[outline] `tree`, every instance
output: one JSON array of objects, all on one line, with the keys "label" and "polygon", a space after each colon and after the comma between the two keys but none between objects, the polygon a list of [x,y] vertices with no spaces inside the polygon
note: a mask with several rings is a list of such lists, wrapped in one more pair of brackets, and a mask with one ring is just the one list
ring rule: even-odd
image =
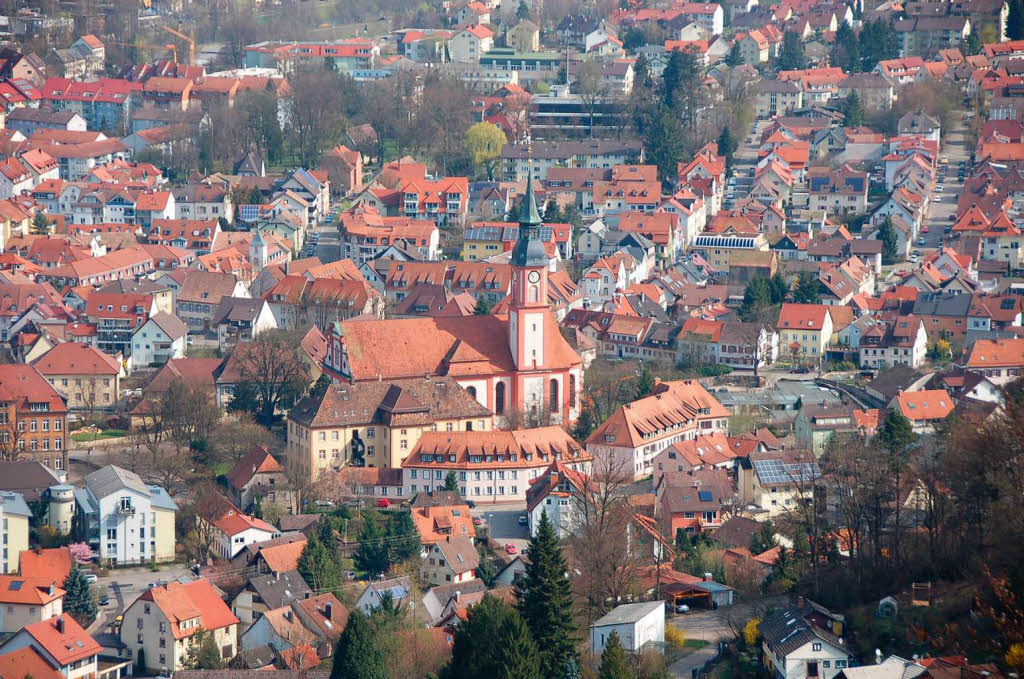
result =
[{"label": "tree", "polygon": [[235,411],[244,410],[252,413],[257,422],[266,426],[272,424],[278,410],[290,407],[307,389],[309,382],[308,366],[296,332],[266,331],[256,336],[251,342],[241,343],[234,348],[232,357],[237,363],[240,376],[240,381],[229,409]]},{"label": "tree", "polygon": [[1017,40],[1024,39],[1024,0],[1011,0],[1009,4],[1009,11],[1006,23],[1006,34],[1009,40]]},{"label": "tree", "polygon": [[741,50],[739,40],[732,45],[725,59],[726,65],[732,68],[743,64],[744,62],[743,56]]},{"label": "tree", "polygon": [[492,558],[488,550],[484,547],[482,543],[478,543],[477,548],[479,560],[479,564],[475,572],[477,577],[489,588],[493,587],[497,572],[493,563]]},{"label": "tree", "polygon": [[859,94],[853,89],[845,100],[842,108],[842,112],[844,116],[844,124],[848,127],[854,127],[864,125],[864,113]]},{"label": "tree", "polygon": [[830,57],[832,64],[843,68],[847,72],[854,73],[860,70],[861,64],[860,54],[857,36],[848,22],[844,20],[840,25],[837,30]]},{"label": "tree", "polygon": [[520,0],[516,10],[516,15],[517,19],[521,21],[529,19],[530,15],[529,7],[526,2],[526,0]]},{"label": "tree", "polygon": [[359,546],[353,557],[356,567],[368,573],[372,577],[385,572],[389,564],[389,550],[385,535],[372,512],[363,512],[363,526],[359,535]]},{"label": "tree", "polygon": [[486,172],[488,180],[493,180],[495,171],[501,159],[502,147],[508,143],[506,135],[497,125],[487,122],[479,122],[467,129],[465,137],[465,144],[474,168],[483,168]]},{"label": "tree", "polygon": [[621,644],[618,634],[613,630],[606,641],[602,656],[598,675],[599,679],[633,679],[633,674],[629,666],[625,651]]},{"label": "tree", "polygon": [[361,610],[354,610],[350,615],[344,630],[339,639],[335,650],[330,679],[390,679],[386,668],[385,657],[369,620]]},{"label": "tree", "polygon": [[749,548],[752,554],[757,555],[769,550],[776,546],[777,542],[775,536],[775,528],[770,519],[761,523],[756,533],[752,536]]},{"label": "tree", "polygon": [[813,272],[805,271],[801,271],[798,275],[797,281],[793,293],[793,299],[795,303],[816,304],[820,303],[819,281],[817,277]]},{"label": "tree", "polygon": [[63,603],[63,610],[84,628],[88,628],[96,618],[97,612],[97,603],[90,584],[85,577],[85,572],[75,563],[62,585],[66,592]]},{"label": "tree", "polygon": [[222,669],[224,664],[221,658],[221,654],[213,635],[210,631],[200,628],[191,638],[183,663],[187,669],[208,670]]},{"label": "tree", "polygon": [[568,568],[560,547],[555,529],[544,510],[529,546],[530,563],[526,567],[525,577],[515,585],[519,610],[537,642],[541,663],[542,677],[554,677],[559,675],[567,660],[575,657],[575,629],[573,621],[573,599],[571,587],[567,574]]},{"label": "tree", "polygon": [[388,523],[388,540],[389,548],[388,565],[405,562],[418,556],[421,550],[420,534],[416,528],[410,511],[402,511],[392,514]]},{"label": "tree", "polygon": [[279,446],[279,441],[275,435],[266,428],[257,423],[249,413],[235,413],[234,416],[226,417],[216,424],[211,431],[209,441],[209,448],[217,459],[233,465],[253,449],[261,446],[273,451]]},{"label": "tree", "polygon": [[34,234],[48,234],[50,230],[50,223],[45,214],[41,209],[33,215],[32,230]]},{"label": "tree", "polygon": [[983,44],[978,31],[972,26],[972,30],[968,35],[965,42],[963,43],[962,52],[965,56],[971,56],[979,54],[982,50]]},{"label": "tree", "polygon": [[733,161],[733,155],[738,147],[738,142],[733,136],[729,127],[725,126],[719,136],[717,141],[718,151],[719,154],[725,156],[728,166],[731,166]]},{"label": "tree", "polygon": [[634,65],[634,88],[640,88],[645,91],[649,91],[653,86],[653,80],[651,75],[649,62],[645,55],[639,54]]},{"label": "tree", "polygon": [[330,376],[326,373],[322,373],[309,389],[309,396],[314,399],[319,399],[324,395],[332,383]]},{"label": "tree", "polygon": [[694,52],[690,50],[673,50],[663,73],[663,79],[661,107],[670,109],[676,114],[683,129],[690,129],[695,125],[697,111],[703,106],[705,90],[701,78],[702,72]]},{"label": "tree", "polygon": [[858,47],[861,58],[861,70],[865,72],[871,72],[879,61],[898,57],[900,53],[900,40],[893,26],[892,22],[886,19],[878,19],[874,21],[864,23],[859,34]]},{"label": "tree", "polygon": [[444,485],[444,491],[459,492],[458,478],[456,473],[454,470],[450,470],[446,475]]},{"label": "tree", "polygon": [[657,166],[659,177],[664,181],[674,181],[678,168],[678,164],[683,158],[685,151],[682,126],[678,117],[673,114],[671,110],[665,109],[656,114],[650,125],[644,138],[644,145],[648,162]]},{"label": "tree", "polygon": [[655,378],[647,362],[641,361],[639,373],[637,378],[636,391],[636,398],[641,398],[652,393],[655,386]]},{"label": "tree", "polygon": [[805,69],[807,65],[802,41],[799,35],[793,31],[786,31],[783,37],[783,42],[778,61],[778,66],[779,70],[800,70]]},{"label": "tree", "polygon": [[886,216],[879,225],[877,233],[878,238],[882,243],[882,254],[883,262],[889,264],[893,262],[897,259],[898,251],[898,244],[895,229],[891,217]]},{"label": "tree", "polygon": [[498,679],[539,679],[543,676],[558,676],[556,675],[542,675],[540,671],[540,656],[536,645],[521,615],[513,611],[503,622],[499,630],[498,641],[498,648],[501,650]]},{"label": "tree", "polygon": [[741,319],[747,322],[754,322],[766,314],[776,303],[773,299],[772,287],[768,279],[757,277],[750,280],[745,288],[743,299],[739,312]]},{"label": "tree", "polygon": [[[321,592],[335,589],[339,586],[341,579],[335,545],[333,538],[326,545],[319,535],[315,534],[309,536],[300,556],[297,569],[303,579],[314,591]],[[323,521],[324,525],[330,525],[330,521]]]},{"label": "tree", "polygon": [[607,96],[608,92],[604,83],[601,63],[595,60],[587,60],[579,65],[576,72],[576,79],[572,88],[579,97],[588,117],[588,137],[593,135],[594,120],[597,108]]},{"label": "tree", "polygon": [[519,614],[505,602],[489,594],[485,594],[479,603],[469,609],[467,618],[459,623],[455,630],[451,660],[440,674],[440,679],[476,679],[480,677],[496,677],[500,675],[503,650],[499,646],[499,639],[508,619]]},{"label": "tree", "polygon": [[482,295],[477,301],[474,307],[474,315],[489,315],[493,308],[492,304]]},{"label": "tree", "polygon": [[895,455],[904,455],[917,440],[917,434],[913,431],[911,423],[902,413],[895,409],[890,409],[878,430],[875,439],[878,444]]}]

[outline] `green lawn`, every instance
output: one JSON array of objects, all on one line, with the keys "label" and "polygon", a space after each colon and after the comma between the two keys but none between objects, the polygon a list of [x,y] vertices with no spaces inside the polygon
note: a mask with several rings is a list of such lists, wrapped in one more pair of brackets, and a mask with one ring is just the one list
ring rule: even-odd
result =
[{"label": "green lawn", "polygon": [[701,649],[709,645],[708,641],[697,639],[689,639],[689,638],[684,641],[683,648],[684,653],[691,653]]},{"label": "green lawn", "polygon": [[76,442],[89,442],[106,439],[119,438],[127,436],[129,432],[125,430],[113,429],[107,429],[97,434],[81,432],[71,434],[71,439]]}]

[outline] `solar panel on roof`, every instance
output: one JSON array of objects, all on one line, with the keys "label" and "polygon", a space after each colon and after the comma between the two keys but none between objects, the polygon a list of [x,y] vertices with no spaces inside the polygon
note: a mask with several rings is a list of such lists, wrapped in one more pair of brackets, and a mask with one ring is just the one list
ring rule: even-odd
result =
[{"label": "solar panel on roof", "polygon": [[9,590],[13,591],[17,591],[21,589],[24,583],[25,582],[18,580],[14,580],[9,585]]},{"label": "solar panel on roof", "polygon": [[698,497],[701,502],[711,502],[713,498],[711,491],[698,491]]}]

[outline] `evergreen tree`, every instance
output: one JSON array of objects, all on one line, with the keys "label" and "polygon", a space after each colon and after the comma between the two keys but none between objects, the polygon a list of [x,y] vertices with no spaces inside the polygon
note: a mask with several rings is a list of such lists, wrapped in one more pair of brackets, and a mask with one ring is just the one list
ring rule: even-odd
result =
[{"label": "evergreen tree", "polygon": [[735,67],[743,64],[744,62],[739,42],[735,42],[730,49],[725,59],[726,66]]},{"label": "evergreen tree", "polygon": [[339,639],[335,650],[330,679],[389,679],[384,653],[365,614],[355,609],[350,615],[344,630]]},{"label": "evergreen tree", "polygon": [[670,108],[674,106],[675,102],[676,93],[683,84],[686,77],[686,66],[683,50],[672,50],[669,55],[669,59],[662,74],[662,102],[663,106]]},{"label": "evergreen tree", "polygon": [[356,567],[368,573],[372,576],[386,572],[389,564],[389,547],[386,541],[384,532],[379,525],[373,513],[369,512],[363,512],[364,522],[358,538],[360,544],[353,557]]},{"label": "evergreen tree", "polygon": [[1009,11],[1006,23],[1006,34],[1009,40],[1017,40],[1024,39],[1024,0],[1010,0],[1009,5]]},{"label": "evergreen tree", "polygon": [[844,116],[844,125],[848,127],[854,127],[864,125],[864,112],[859,95],[854,89],[845,100],[842,108],[842,112]]},{"label": "evergreen tree", "polygon": [[65,580],[63,587],[66,593],[63,602],[63,610],[85,629],[95,620],[98,607],[91,586],[85,577],[85,573],[76,563]]},{"label": "evergreen tree", "polygon": [[538,650],[525,624],[521,615],[514,611],[503,621],[499,632],[498,645],[500,652],[500,658],[498,679],[541,679]]},{"label": "evergreen tree", "polygon": [[310,536],[302,550],[298,563],[297,570],[308,585],[316,591],[324,591],[337,588],[340,583],[341,576],[335,554],[322,541],[315,533]]},{"label": "evergreen tree", "polygon": [[613,630],[610,634],[601,657],[601,661],[598,675],[599,679],[633,679],[633,673],[629,665],[625,651],[621,644],[618,634]]},{"label": "evergreen tree", "polygon": [[525,577],[515,585],[518,607],[538,646],[543,677],[558,677],[568,658],[575,658],[576,631],[573,621],[573,597],[567,573],[568,569],[554,527],[544,510],[535,533],[529,544],[530,563],[526,567]]},{"label": "evergreen tree", "polygon": [[251,516],[259,519],[263,519],[262,495],[257,494],[254,499],[253,507],[251,512]]},{"label": "evergreen tree", "polygon": [[213,635],[209,630],[201,629],[192,636],[183,662],[187,669],[206,670],[222,669],[224,665],[220,652]]},{"label": "evergreen tree", "polygon": [[489,552],[482,543],[478,543],[477,548],[479,560],[479,564],[475,572],[477,577],[489,588],[493,587],[495,578],[497,573]]},{"label": "evergreen tree", "polygon": [[899,57],[900,47],[899,37],[890,21],[882,19],[863,23],[858,42],[858,49],[861,59],[861,71],[868,72],[872,71],[879,61]]},{"label": "evergreen tree", "polygon": [[916,441],[918,437],[909,421],[902,413],[895,409],[891,409],[887,413],[886,418],[878,429],[875,440],[878,444],[898,457],[904,455]]},{"label": "evergreen tree", "polygon": [[482,296],[477,301],[474,308],[474,315],[488,315],[491,313],[493,306],[486,298]]},{"label": "evergreen tree", "polygon": [[789,283],[780,271],[775,273],[772,277],[769,282],[770,297],[773,305],[779,305],[783,303],[789,291]]},{"label": "evergreen tree", "polygon": [[882,255],[883,263],[889,264],[896,261],[898,244],[894,226],[890,217],[886,216],[879,225],[877,233],[878,238],[882,243]]},{"label": "evergreen tree", "polygon": [[644,142],[648,162],[657,166],[659,177],[664,181],[674,181],[678,170],[678,164],[683,158],[685,149],[683,137],[683,129],[679,119],[669,109],[663,109],[654,117],[646,131]]},{"label": "evergreen tree", "polygon": [[979,34],[972,25],[972,30],[968,35],[965,42],[963,43],[962,52],[965,56],[973,56],[979,54],[983,48]]},{"label": "evergreen tree", "polygon": [[819,280],[813,272],[803,271],[799,273],[793,293],[793,298],[796,303],[815,304],[820,303]]},{"label": "evergreen tree", "polygon": [[757,277],[750,280],[745,287],[743,301],[739,313],[742,320],[749,322],[753,322],[761,318],[764,313],[773,306],[772,288],[768,280],[762,277]]},{"label": "evergreen tree", "polygon": [[35,213],[33,217],[32,228],[32,232],[36,234],[48,234],[50,229],[50,225],[45,213],[40,210]]},{"label": "evergreen tree", "polygon": [[802,41],[799,35],[793,31],[785,31],[783,38],[783,42],[778,61],[779,70],[798,70],[805,69],[807,65]]},{"label": "evergreen tree", "polygon": [[726,158],[727,167],[731,167],[733,162],[733,155],[738,147],[738,142],[732,134],[729,127],[725,126],[717,139],[718,153]]},{"label": "evergreen tree", "polygon": [[769,520],[761,523],[758,529],[751,538],[751,542],[749,546],[750,552],[755,555],[760,554],[776,546],[775,531],[773,523]]},{"label": "evergreen tree", "polygon": [[832,65],[840,67],[850,73],[859,72],[861,65],[860,53],[857,36],[848,22],[844,20],[837,30],[830,57]]},{"label": "evergreen tree", "polygon": [[516,14],[517,19],[521,21],[529,19],[530,15],[529,7],[526,2],[526,0],[520,0],[520,1],[517,7]]},{"label": "evergreen tree", "polygon": [[634,88],[641,88],[644,90],[649,90],[653,88],[653,81],[650,70],[649,63],[645,55],[640,54],[637,58],[634,64]]},{"label": "evergreen tree", "polygon": [[640,370],[637,378],[636,391],[636,398],[641,398],[652,393],[655,385],[655,378],[649,366],[646,362],[641,362]]},{"label": "evergreen tree", "polygon": [[421,548],[420,536],[416,528],[410,511],[402,511],[393,515],[389,523],[390,552],[388,560],[390,564],[406,562],[419,555]]},{"label": "evergreen tree", "polygon": [[466,619],[460,622],[455,629],[451,660],[440,673],[441,679],[476,679],[480,677],[497,677],[500,671],[500,651],[497,647],[500,634],[506,619],[515,614],[515,610],[503,601],[487,593],[477,605],[470,608]]},{"label": "evergreen tree", "polygon": [[566,661],[561,679],[582,679],[581,669],[578,661],[574,658],[571,657]]},{"label": "evergreen tree", "polygon": [[315,399],[319,399],[324,395],[331,384],[331,379],[329,375],[324,372],[313,384],[310,388],[309,395]]},{"label": "evergreen tree", "polygon": [[458,478],[456,473],[454,470],[450,470],[445,477],[444,491],[459,492]]}]

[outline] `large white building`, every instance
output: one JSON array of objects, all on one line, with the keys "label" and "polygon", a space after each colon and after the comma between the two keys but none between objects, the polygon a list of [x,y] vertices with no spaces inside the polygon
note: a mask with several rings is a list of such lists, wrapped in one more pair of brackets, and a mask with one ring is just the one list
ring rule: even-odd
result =
[{"label": "large white building", "polygon": [[85,476],[85,487],[75,491],[80,521],[88,536],[88,541],[98,554],[100,562],[119,565],[171,560],[175,553],[175,513],[178,508],[165,489],[159,486],[147,486],[137,474],[113,465],[109,465]]}]

